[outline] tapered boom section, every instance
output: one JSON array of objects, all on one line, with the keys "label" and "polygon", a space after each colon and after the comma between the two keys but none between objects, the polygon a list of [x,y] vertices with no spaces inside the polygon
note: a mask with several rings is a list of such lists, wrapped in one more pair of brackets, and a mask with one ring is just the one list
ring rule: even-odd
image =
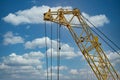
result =
[{"label": "tapered boom section", "polygon": [[[101,43],[99,43],[98,38],[98,37],[93,34],[90,27],[89,26],[84,18],[81,14],[79,10],[78,9],[68,10],[63,9],[59,9],[56,11],[51,11],[49,8],[49,11],[45,13],[44,14],[44,20],[53,22],[57,23],[61,25],[64,25],[70,32],[78,47],[82,53],[86,60],[96,76],[98,80],[120,80],[120,78],[119,78],[117,73],[111,64],[109,60],[101,47]],[[75,27],[79,27],[80,29],[79,31],[75,30],[78,29]]]}]

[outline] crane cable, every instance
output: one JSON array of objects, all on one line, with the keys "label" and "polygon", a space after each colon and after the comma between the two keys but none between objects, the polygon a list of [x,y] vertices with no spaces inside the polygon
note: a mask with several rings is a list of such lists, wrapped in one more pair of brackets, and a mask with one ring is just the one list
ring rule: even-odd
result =
[{"label": "crane cable", "polygon": [[[101,37],[98,33],[89,26],[88,26],[91,30],[97,34],[108,46],[112,49],[120,56],[120,53],[118,51],[117,53],[117,49],[116,51],[106,40],[105,42],[105,39]],[[118,78],[119,78],[118,74],[117,77]],[[114,53],[113,50],[112,52]],[[90,21],[89,20],[89,22],[90,22]]]},{"label": "crane cable", "polygon": [[52,21],[51,24],[51,66],[50,70],[51,74],[51,80],[52,80],[52,51],[53,53],[52,49],[53,45],[52,47],[52,35],[53,37],[52,32],[53,34],[52,27]]},{"label": "crane cable", "polygon": [[[107,45],[112,49],[120,56],[119,52],[116,51],[106,40],[99,35],[96,31],[89,27],[92,31],[96,33]],[[112,52],[113,52],[113,51],[112,50]]]},{"label": "crane cable", "polygon": [[48,60],[47,47],[47,33],[46,24],[46,20],[45,23],[45,40],[46,50],[45,48],[46,52],[45,55],[46,53],[46,63],[47,75],[46,73],[47,79],[45,80],[48,80],[49,76],[48,78]]},{"label": "crane cable", "polygon": [[[86,20],[98,31],[108,40],[115,46],[120,50],[120,48],[111,40],[100,30],[92,23],[86,18],[82,15],[82,17]],[[103,38],[94,30],[89,26],[89,27],[94,33],[95,31],[95,35],[96,33],[108,46],[112,49],[120,56],[120,53],[116,50]]]},{"label": "crane cable", "polygon": [[61,37],[60,33],[61,35],[60,30],[61,25],[58,26],[58,23],[57,25],[57,80],[59,80],[60,69],[59,71],[60,67],[60,49],[61,51],[60,38]]}]

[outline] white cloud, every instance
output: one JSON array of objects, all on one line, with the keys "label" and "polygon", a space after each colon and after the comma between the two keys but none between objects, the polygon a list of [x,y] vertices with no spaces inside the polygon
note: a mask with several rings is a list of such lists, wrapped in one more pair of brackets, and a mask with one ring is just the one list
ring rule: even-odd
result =
[{"label": "white cloud", "polygon": [[[88,14],[84,12],[82,12],[82,15],[86,18],[93,24],[97,27],[102,26],[105,24],[109,23],[109,21],[105,14],[95,15],[96,16],[91,16]],[[88,24],[91,26],[92,26],[89,22]]]},{"label": "white cloud", "polygon": [[10,13],[5,17],[3,19],[4,21],[10,23],[14,25],[25,24],[29,23],[30,24],[34,24],[43,23],[44,22],[43,19],[43,14],[48,11],[48,9],[52,8],[50,9],[55,10],[56,10],[60,8],[69,9],[73,8],[69,6],[63,7],[60,6],[56,7],[43,6],[45,5],[38,7],[37,6],[33,6],[32,8],[24,10],[20,10],[14,13]]},{"label": "white cloud", "polygon": [[86,69],[82,68],[83,69],[70,69],[69,72],[70,74],[68,75],[71,75],[71,79],[74,80],[72,79],[76,80],[79,79],[84,80],[88,80],[88,79],[92,80],[96,80],[96,77],[93,72],[90,68]]},{"label": "white cloud", "polygon": [[[16,53],[12,53],[8,56],[3,57],[1,61],[0,62],[0,74],[5,74],[3,75],[3,79],[7,79],[9,77],[10,79],[14,79],[19,80],[19,78],[21,79],[30,79],[28,80],[36,79],[36,80],[40,78],[41,79],[42,79],[44,75],[41,74],[44,74],[43,66],[44,62],[41,60],[44,58],[44,54],[39,51],[37,52],[32,52],[26,53],[22,55],[17,55]],[[26,76],[30,76],[28,77],[26,78]],[[2,77],[0,77],[1,78],[2,80]],[[10,75],[7,75],[8,74]]]},{"label": "white cloud", "polygon": [[[71,79],[74,79],[75,80],[80,78],[82,80],[88,80],[88,78],[91,80],[96,80],[97,79],[95,75],[89,66],[87,64],[87,67],[86,65],[84,69],[77,69],[79,68],[74,69],[70,69],[69,72],[71,76],[72,74]],[[111,63],[113,64],[114,68],[117,72],[118,73],[120,73],[120,57],[117,53],[109,51],[105,53],[108,53],[106,54],[108,57]],[[118,52],[119,52],[119,51],[118,50]]]},{"label": "white cloud", "polygon": [[26,53],[23,55],[16,55],[16,53],[13,53],[8,56],[9,57],[4,57],[3,60],[4,63],[7,64],[20,65],[34,65],[38,64],[36,65],[41,64],[43,63],[38,59],[42,59],[44,56],[39,50],[38,52],[34,52]]},{"label": "white cloud", "polygon": [[[37,38],[31,41],[26,42],[25,44],[25,48],[28,49],[40,48],[44,48],[46,46],[45,43],[45,38],[47,39],[47,46],[48,48],[47,53],[50,58],[51,54],[51,50],[53,51],[53,57],[56,57],[57,55],[57,41],[56,40],[52,40],[52,42],[53,48],[51,49],[51,42],[50,38],[46,37],[45,37],[41,38]],[[70,59],[75,57],[80,56],[80,53],[74,51],[74,48],[69,46],[68,44],[62,43],[61,44],[60,56],[66,58],[66,59]]]},{"label": "white cloud", "polygon": [[70,73],[76,75],[74,74],[79,74],[79,73],[76,69],[72,69],[71,68]]},{"label": "white cloud", "polygon": [[0,64],[0,69],[8,69],[11,68],[7,65],[3,63]]},{"label": "white cloud", "polygon": [[[22,79],[22,80],[24,79],[28,80],[26,79],[33,80],[33,79],[37,80],[41,79],[42,80],[46,79],[46,70],[44,66],[45,65],[43,61],[44,55],[44,54],[38,51],[39,52],[32,52],[26,53],[22,55],[18,55],[15,53],[11,53],[9,56],[3,57],[1,62],[0,63],[0,74],[1,74],[0,78],[7,79],[9,76],[9,80],[13,80],[13,79],[17,80]],[[57,66],[55,66],[51,68],[56,71],[52,73],[53,79],[56,79],[57,75],[56,69],[57,71]],[[60,70],[66,70],[68,69],[67,66],[65,66],[61,65],[60,68]],[[60,72],[60,77],[64,79],[65,79],[66,76],[61,73]],[[51,75],[50,70],[48,74],[50,78]],[[30,77],[25,77],[28,76]],[[2,75],[3,73],[3,77]]]},{"label": "white cloud", "polygon": [[[67,51],[62,51],[61,49],[60,54],[60,56],[67,59],[71,59],[79,56],[80,55],[71,50]],[[48,56],[51,57],[51,49],[53,53],[52,52],[52,57],[57,57],[57,52],[58,54],[57,50],[49,48],[47,51]],[[66,49],[67,49],[67,48],[66,47]]]},{"label": "white cloud", "polygon": [[[45,47],[45,37],[41,38],[34,39],[33,41],[27,41],[25,44],[25,48],[28,49],[33,49],[37,47],[41,48],[44,47]],[[50,44],[50,39],[46,37],[48,44],[49,46]]]},{"label": "white cloud", "polygon": [[[43,61],[42,60],[44,57],[45,59],[44,54],[39,51],[37,52],[32,52],[26,53],[22,55],[17,55],[16,53],[12,53],[8,56],[2,58],[4,59],[1,61],[0,62],[0,72],[1,76],[3,74],[2,78],[0,75],[0,78],[4,80],[5,78],[6,80],[8,76],[9,78],[9,80],[15,80],[13,79],[17,80],[22,79],[22,80],[24,79],[29,80],[27,79],[32,80],[34,79],[37,80],[41,79],[42,80],[46,79],[46,71],[45,67],[42,67],[45,65]],[[60,79],[64,80],[68,79],[66,80],[75,80],[79,79],[84,80],[88,80],[88,77],[91,80],[96,80],[96,78],[93,72],[90,67],[86,66],[83,68],[76,68],[72,69],[68,66],[62,65],[60,67]],[[113,54],[115,53],[110,52],[108,55],[109,59],[113,61],[112,64],[114,61],[117,62],[118,59],[119,61],[119,56],[115,55]],[[54,66],[52,67],[53,71],[53,74],[52,72],[53,79],[57,80],[56,79],[57,77],[57,71],[56,73],[57,67],[58,66]],[[50,65],[49,67],[49,72],[48,74],[50,79],[51,74],[50,71]],[[119,64],[120,63],[115,63],[118,64],[117,66],[119,66]],[[76,63],[80,63],[78,62],[80,61],[76,62]],[[30,77],[25,77],[28,76]]]},{"label": "white cloud", "polygon": [[[51,75],[51,72],[49,72],[48,74],[48,78],[49,76],[50,78],[52,74],[52,77],[54,80],[58,80],[56,79],[57,77],[57,73],[53,72],[52,73]],[[59,77],[63,78],[64,76],[63,74],[59,74]],[[44,77],[47,77],[46,76],[47,73],[44,73]],[[64,79],[65,79],[66,78],[64,78]],[[45,79],[45,78],[44,78],[44,79]]]},{"label": "white cloud", "polygon": [[[40,38],[37,38],[31,41],[27,41],[25,44],[25,48],[28,49],[41,48],[45,47],[46,46],[45,43],[45,38],[47,41],[47,47],[50,48],[51,46],[51,39],[48,37],[44,37]],[[75,50],[67,44],[61,43],[61,44],[62,51]],[[56,49],[57,45],[57,41],[56,40],[52,40],[52,44],[54,49]]]},{"label": "white cloud", "polygon": [[120,66],[120,64],[119,66],[120,62],[120,56],[115,52],[107,51],[109,52],[106,52],[109,59],[115,68],[116,67],[118,70]]},{"label": "white cloud", "polygon": [[40,59],[44,58],[44,54],[39,51],[37,52],[31,52],[29,53],[30,54],[26,53],[22,56],[28,59],[29,58],[36,59]]},{"label": "white cloud", "polygon": [[24,39],[22,37],[13,35],[13,33],[9,31],[10,32],[7,32],[4,36],[3,44],[6,45],[11,44],[24,43]]},{"label": "white cloud", "polygon": [[[43,5],[44,6],[38,6],[40,7],[34,6],[32,8],[24,10],[20,10],[14,13],[10,13],[2,19],[5,20],[3,21],[10,23],[14,25],[25,24],[37,24],[45,22],[43,20],[43,14],[49,10],[50,9],[55,11],[56,10],[57,10],[61,8],[66,9],[70,9],[71,11],[72,7],[71,6],[67,6],[63,7],[62,6],[52,7],[47,6]],[[103,26],[105,24],[109,22],[109,21],[105,14],[103,14],[91,16],[89,14],[82,12],[83,16],[84,16],[90,20],[95,26]],[[73,17],[70,15],[68,16],[66,16],[69,21],[70,17]],[[74,22],[78,22],[78,20],[76,19],[74,20],[72,21]]]},{"label": "white cloud", "polygon": [[[66,66],[60,66],[59,65],[59,70],[67,70],[69,68]],[[58,68],[57,66],[52,66],[52,70],[57,70]],[[49,70],[47,71],[50,71],[51,67],[47,69]]]}]

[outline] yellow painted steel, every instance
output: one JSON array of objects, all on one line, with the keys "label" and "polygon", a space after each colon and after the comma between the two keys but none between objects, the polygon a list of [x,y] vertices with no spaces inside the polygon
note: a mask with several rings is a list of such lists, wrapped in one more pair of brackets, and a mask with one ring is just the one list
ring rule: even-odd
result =
[{"label": "yellow painted steel", "polygon": [[[67,27],[76,43],[78,47],[82,53],[86,60],[96,76],[98,80],[120,80],[120,78],[114,68],[111,64],[109,60],[103,50],[101,46],[101,43],[99,43],[99,38],[93,34],[89,26],[81,14],[79,10],[79,9],[68,10],[66,9],[59,9],[56,11],[51,11],[49,8],[49,11],[45,13],[44,14],[44,20],[54,22],[64,26]],[[79,31],[79,34],[74,28],[76,27],[81,27],[81,31]],[[74,23],[73,25],[74,18],[76,18],[78,20],[79,24],[78,23],[76,24]],[[70,19],[67,19],[68,18]]]}]

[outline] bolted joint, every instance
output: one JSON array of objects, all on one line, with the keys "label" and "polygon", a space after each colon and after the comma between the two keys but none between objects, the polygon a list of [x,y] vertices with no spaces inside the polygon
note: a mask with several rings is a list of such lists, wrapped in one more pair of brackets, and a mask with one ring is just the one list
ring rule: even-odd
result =
[{"label": "bolted joint", "polygon": [[75,8],[74,10],[73,8],[73,15],[76,16],[80,15],[81,14],[79,10],[80,9]]}]

